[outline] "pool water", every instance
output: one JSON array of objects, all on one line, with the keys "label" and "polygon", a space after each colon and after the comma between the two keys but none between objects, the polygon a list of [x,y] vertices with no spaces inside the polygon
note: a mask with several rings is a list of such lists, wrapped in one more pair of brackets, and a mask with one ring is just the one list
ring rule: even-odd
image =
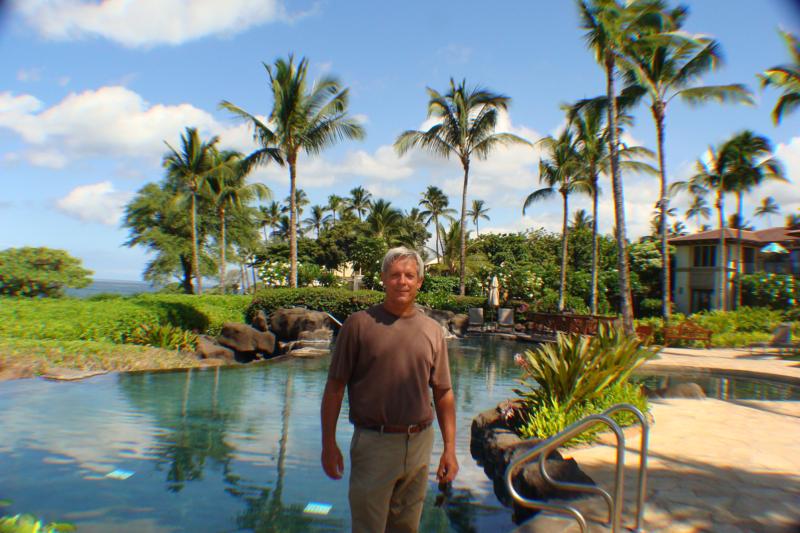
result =
[{"label": "pool water", "polygon": [[[253,366],[167,372],[111,374],[76,383],[22,380],[0,384],[0,498],[13,501],[0,514],[30,513],[49,521],[66,521],[76,524],[81,532],[252,531],[348,531],[347,480],[328,480],[320,466],[319,408],[329,357],[310,360],[294,359]],[[449,499],[437,507],[438,490],[432,475],[421,531],[507,531],[513,527],[509,512],[497,502],[487,478],[468,453],[471,417],[510,396],[517,376],[512,356],[521,346],[488,338],[451,343],[451,368],[458,415],[457,451],[462,468]],[[345,404],[338,428],[338,441],[346,456],[351,432]],[[328,515],[316,515],[303,512],[309,502],[333,505]],[[432,462],[437,465],[442,443],[438,431]],[[114,470],[124,478],[120,479],[105,477]]]},{"label": "pool water", "polygon": [[[291,359],[249,366],[182,371],[111,374],[76,383],[21,380],[0,384],[0,500],[11,500],[11,506],[0,509],[0,514],[30,513],[48,521],[66,521],[76,524],[81,532],[215,532],[248,531],[267,532],[348,531],[347,478],[337,481],[326,478],[320,466],[319,407],[330,357],[316,359]],[[490,338],[453,341],[449,345],[453,384],[457,405],[457,452],[461,469],[450,496],[442,501],[432,475],[420,531],[429,532],[495,532],[512,530],[511,513],[497,502],[490,482],[468,453],[471,418],[512,395],[519,374],[512,357],[527,346]],[[351,431],[345,403],[338,427],[338,441],[346,457]],[[331,505],[328,515],[304,513],[309,504]],[[437,430],[432,471],[441,452],[441,440]]]}]

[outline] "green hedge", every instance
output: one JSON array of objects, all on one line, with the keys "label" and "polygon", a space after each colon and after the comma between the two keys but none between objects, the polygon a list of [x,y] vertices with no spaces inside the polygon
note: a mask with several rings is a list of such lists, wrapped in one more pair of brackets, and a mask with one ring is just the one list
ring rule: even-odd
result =
[{"label": "green hedge", "polygon": [[[299,306],[314,310],[327,311],[342,322],[351,314],[382,302],[384,297],[384,292],[368,290],[354,291],[343,289],[317,288],[274,288],[259,291],[246,311],[246,318],[251,319],[257,311],[262,310],[268,314],[279,308],[286,307]],[[419,293],[416,300],[419,304],[439,309],[449,310],[458,313],[466,313],[469,307],[482,307],[487,300],[482,297],[463,297],[445,294],[429,294]]]},{"label": "green hedge", "polygon": [[249,296],[206,296],[149,294],[130,297],[105,297],[87,300],[73,299],[26,299],[4,298],[0,301],[0,336],[16,338],[106,341],[116,343],[125,342],[140,325],[154,326],[169,325],[187,330],[217,334],[225,321],[242,321],[250,300]]}]

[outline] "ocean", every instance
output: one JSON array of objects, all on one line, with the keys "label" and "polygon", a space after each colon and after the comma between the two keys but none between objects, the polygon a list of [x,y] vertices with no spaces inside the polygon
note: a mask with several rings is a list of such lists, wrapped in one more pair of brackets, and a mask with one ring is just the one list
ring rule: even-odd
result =
[{"label": "ocean", "polygon": [[110,294],[131,295],[146,292],[155,292],[159,290],[160,286],[155,286],[147,282],[140,281],[118,280],[94,280],[90,285],[84,288],[76,289],[69,288],[65,291],[68,296],[80,298],[87,298],[101,293]]}]

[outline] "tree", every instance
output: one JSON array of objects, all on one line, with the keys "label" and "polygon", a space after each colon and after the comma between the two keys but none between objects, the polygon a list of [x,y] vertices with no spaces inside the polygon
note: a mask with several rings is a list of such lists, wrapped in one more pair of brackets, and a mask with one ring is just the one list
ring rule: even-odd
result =
[{"label": "tree", "polygon": [[91,282],[92,271],[84,268],[80,259],[72,257],[67,251],[42,247],[24,247],[20,248],[11,248],[0,251],[0,295],[16,297],[62,297],[66,287],[79,288],[88,286]]},{"label": "tree", "polygon": [[439,218],[441,217],[452,222],[455,210],[448,207],[449,203],[449,198],[440,188],[430,185],[423,194],[419,204],[423,209],[420,214],[424,217],[426,226],[433,222],[435,231],[435,252],[437,259],[438,263],[441,257],[440,252],[441,235]]},{"label": "tree", "polygon": [[[276,229],[279,225],[282,214],[281,205],[278,201],[273,200],[266,206],[260,206],[260,208],[262,219],[262,227],[266,228],[268,225],[270,228],[270,235],[274,234]],[[265,228],[264,233],[264,240],[265,242],[269,240]]]},{"label": "tree", "polygon": [[[310,200],[304,190],[300,189],[296,189],[294,195],[294,217],[296,228],[298,235],[302,236],[302,228],[300,224],[300,218],[304,211],[305,206],[310,205]],[[281,209],[283,213],[290,212],[292,203],[290,195],[284,199],[284,203]]]},{"label": "tree", "polygon": [[573,135],[570,129],[566,128],[558,138],[546,137],[539,142],[547,152],[548,159],[540,159],[539,166],[539,181],[546,186],[529,194],[525,200],[522,211],[524,216],[526,211],[533,203],[549,199],[557,193],[561,195],[563,208],[562,227],[561,271],[559,291],[558,311],[563,312],[565,305],[567,276],[568,246],[568,238],[569,234],[568,219],[569,214],[568,203],[569,195],[573,192],[589,192],[589,184],[584,180],[579,179],[580,165]]},{"label": "tree", "polygon": [[314,205],[311,209],[311,215],[307,218],[304,221],[307,230],[314,230],[316,233],[316,238],[319,239],[321,229],[330,221],[330,215],[325,215],[325,207],[318,205]]},{"label": "tree", "polygon": [[748,129],[735,135],[725,143],[722,150],[727,160],[728,170],[727,189],[735,194],[737,199],[737,238],[739,245],[736,261],[736,277],[735,308],[741,307],[741,285],[740,281],[741,271],[742,247],[741,233],[743,224],[743,196],[762,184],[765,180],[775,180],[786,181],[782,167],[778,160],[772,156],[772,147],[770,141],[766,137],[757,135]]},{"label": "tree", "polygon": [[350,197],[345,199],[346,206],[349,211],[354,212],[357,216],[359,221],[362,221],[362,216],[368,213],[371,205],[372,197],[371,193],[362,187],[358,186],[350,190]]},{"label": "tree", "polygon": [[491,220],[489,216],[488,217],[489,208],[485,206],[485,200],[473,199],[471,209],[466,213],[471,219],[476,228],[476,237],[479,237],[479,219]]},{"label": "tree", "polygon": [[494,133],[499,112],[507,110],[511,98],[478,87],[468,88],[464,79],[458,86],[451,77],[449,92],[442,94],[428,87],[428,117],[434,117],[439,121],[426,131],[407,130],[395,140],[395,147],[399,155],[403,155],[412,148],[417,146],[445,158],[455,155],[461,163],[464,174],[463,180],[460,222],[461,239],[460,248],[460,295],[465,295],[466,251],[466,227],[467,195],[470,164],[473,156],[479,159],[485,159],[498,146],[516,143],[530,145],[528,141],[510,133]]},{"label": "tree", "polygon": [[240,208],[255,199],[264,200],[271,198],[271,192],[267,186],[261,183],[246,184],[246,176],[250,169],[241,153],[233,151],[214,152],[213,166],[217,170],[208,176],[207,183],[212,195],[220,227],[220,258],[219,271],[221,292],[225,295],[226,247],[226,209],[231,208]]},{"label": "tree", "polygon": [[647,27],[660,27],[660,13],[664,11],[662,3],[654,0],[635,0],[622,4],[617,0],[579,0],[578,4],[588,47],[594,52],[596,61],[604,70],[606,77],[607,110],[609,130],[608,137],[611,175],[615,215],[615,230],[618,249],[618,270],[620,297],[620,307],[625,332],[630,335],[634,333],[633,313],[630,283],[630,273],[627,249],[627,232],[624,209],[624,192],[619,166],[618,102],[616,97],[615,82],[618,60],[624,60],[632,44]]},{"label": "tree", "polygon": [[708,206],[708,203],[702,195],[693,195],[692,202],[687,210],[686,209],[685,216],[686,220],[688,221],[694,218],[697,224],[701,226],[701,219],[708,219],[711,214],[711,210]]},{"label": "tree", "polygon": [[650,109],[656,129],[660,188],[660,196],[658,200],[660,248],[662,256],[662,316],[669,321],[671,314],[671,300],[669,248],[667,243],[668,225],[666,213],[669,207],[668,187],[664,153],[665,148],[665,122],[667,106],[673,99],[678,98],[691,105],[703,104],[710,101],[752,103],[751,93],[745,86],[738,84],[706,86],[700,85],[702,76],[716,69],[721,63],[720,43],[710,38],[680,33],[688,14],[688,8],[681,6],[666,13],[662,20],[666,23],[660,30],[673,32],[668,39],[661,32],[640,39],[632,46],[625,62],[626,74],[629,83],[642,89],[649,99]]},{"label": "tree", "polygon": [[171,178],[189,195],[191,208],[190,217],[192,248],[192,259],[193,271],[196,276],[198,294],[202,294],[202,285],[198,254],[197,221],[197,196],[203,187],[208,176],[219,169],[214,166],[214,158],[215,146],[218,141],[218,137],[213,137],[207,142],[201,140],[196,128],[187,127],[185,133],[181,135],[181,151],[179,152],[167,143],[169,151],[163,158],[163,164]]},{"label": "tree", "polygon": [[571,230],[590,230],[593,224],[593,220],[592,216],[588,214],[586,210],[580,209],[574,213],[573,219],[569,226]]},{"label": "tree", "polygon": [[273,106],[266,124],[254,115],[227,101],[221,102],[221,106],[250,122],[254,128],[254,136],[263,148],[251,155],[260,162],[271,160],[288,164],[290,181],[290,287],[297,287],[297,244],[295,199],[298,155],[302,151],[310,155],[316,155],[326,148],[343,139],[361,139],[365,136],[363,127],[348,115],[349,90],[343,87],[335,77],[326,76],[308,88],[307,79],[308,61],[304,58],[295,66],[293,54],[288,59],[278,58],[272,66],[264,64],[269,79],[273,100]]},{"label": "tree", "polygon": [[371,236],[381,239],[390,247],[394,243],[394,239],[399,233],[402,221],[402,213],[397,209],[391,206],[391,202],[381,199],[372,202],[370,213],[366,221],[370,229]]},{"label": "tree", "polygon": [[328,198],[328,202],[326,208],[331,211],[331,217],[332,225],[335,226],[336,222],[336,214],[339,213],[344,206],[344,199],[338,195],[332,194]]},{"label": "tree", "polygon": [[787,64],[775,66],[765,71],[759,75],[762,87],[773,86],[781,88],[783,92],[772,111],[772,117],[775,124],[779,124],[784,115],[793,112],[800,104],[800,42],[796,36],[789,32],[779,31],[790,53],[792,62]]},{"label": "tree", "polygon": [[762,217],[766,217],[769,226],[771,226],[771,214],[780,214],[780,207],[777,203],[772,196],[768,196],[764,198],[763,197],[760,205],[756,208],[754,212],[755,216]]}]

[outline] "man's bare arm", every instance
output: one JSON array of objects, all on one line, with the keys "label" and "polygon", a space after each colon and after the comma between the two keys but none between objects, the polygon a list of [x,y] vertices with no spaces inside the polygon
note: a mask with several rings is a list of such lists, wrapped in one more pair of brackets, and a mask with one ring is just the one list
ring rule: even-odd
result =
[{"label": "man's bare arm", "polygon": [[344,469],[343,457],[336,441],[336,427],[341,408],[346,384],[334,379],[328,379],[323,395],[321,407],[322,447],[321,463],[325,472],[331,479],[341,479]]},{"label": "man's bare arm", "polygon": [[457,475],[459,468],[455,450],[455,435],[456,431],[455,410],[455,401],[452,389],[440,389],[434,388],[433,392],[434,396],[434,403],[441,432],[444,444],[444,447],[437,473],[437,478],[440,483],[452,482]]}]

